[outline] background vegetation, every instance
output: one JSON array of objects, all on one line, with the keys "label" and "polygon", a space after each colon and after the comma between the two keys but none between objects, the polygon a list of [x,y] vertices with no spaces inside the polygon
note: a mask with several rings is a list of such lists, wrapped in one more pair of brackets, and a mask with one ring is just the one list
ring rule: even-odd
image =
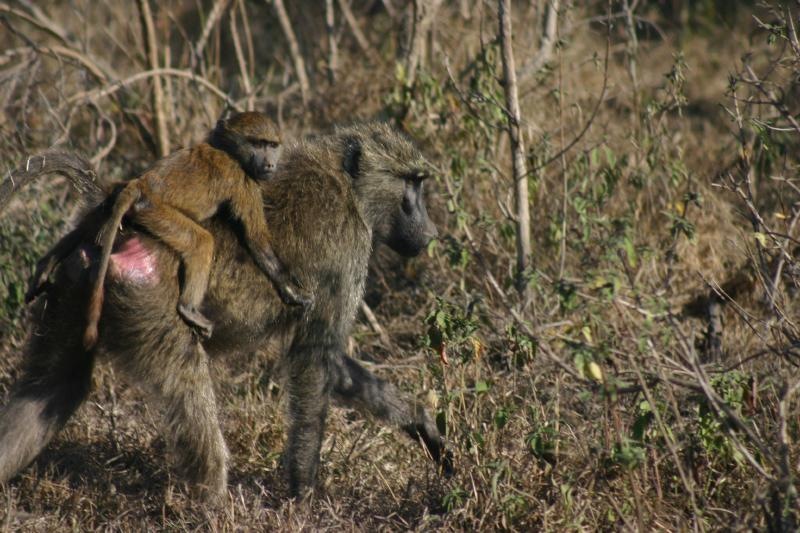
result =
[{"label": "background vegetation", "polygon": [[[4,527],[29,530],[273,529],[750,530],[794,531],[798,526],[797,478],[800,467],[798,279],[800,48],[795,30],[800,7],[794,2],[643,0],[514,2],[511,16],[521,119],[508,120],[496,3],[479,0],[194,1],[16,2],[0,3],[0,156],[4,170],[18,166],[30,155],[51,146],[78,149],[92,158],[104,180],[132,178],[163,153],[198,141],[226,106],[268,110],[290,138],[358,119],[391,120],[416,138],[439,171],[428,187],[430,210],[442,234],[423,257],[405,261],[380,248],[371,269],[365,310],[353,332],[352,352],[379,374],[428,399],[456,457],[457,474],[442,480],[414,442],[348,410],[334,409],[324,444],[320,491],[307,507],[288,502],[278,459],[285,435],[279,370],[273,364],[282,340],[261,354],[239,354],[217,364],[224,430],[233,456],[229,504],[212,512],[190,501],[168,465],[156,407],[102,366],[91,399],[43,456],[2,491]],[[55,177],[24,189],[0,216],[0,388],[5,395],[16,373],[27,330],[22,295],[35,261],[75,221],[79,202],[67,183]],[[530,265],[517,269],[518,209],[515,205],[509,124],[521,132],[532,232]]]}]

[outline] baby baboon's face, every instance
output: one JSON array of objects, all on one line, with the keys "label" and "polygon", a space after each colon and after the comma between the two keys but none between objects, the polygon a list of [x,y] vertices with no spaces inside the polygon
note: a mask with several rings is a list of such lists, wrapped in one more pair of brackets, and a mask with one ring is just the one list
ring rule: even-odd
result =
[{"label": "baby baboon's face", "polygon": [[279,130],[273,121],[264,114],[257,112],[245,112],[236,114],[225,120],[220,121],[212,134],[212,144],[226,151],[239,161],[245,171],[253,180],[266,180],[272,177],[276,169],[281,156],[282,148],[282,142]]},{"label": "baby baboon's face", "polygon": [[245,166],[245,170],[253,179],[260,180],[266,180],[271,178],[276,170],[282,151],[282,146],[278,143],[273,141],[254,139],[248,139],[248,144],[251,148],[251,153]]}]

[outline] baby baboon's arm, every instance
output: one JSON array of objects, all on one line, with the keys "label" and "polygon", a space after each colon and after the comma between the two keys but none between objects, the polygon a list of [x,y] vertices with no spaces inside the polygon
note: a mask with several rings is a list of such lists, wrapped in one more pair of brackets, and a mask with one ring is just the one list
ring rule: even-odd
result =
[{"label": "baby baboon's arm", "polygon": [[230,204],[233,215],[242,222],[245,245],[256,264],[269,278],[282,300],[287,304],[307,306],[310,304],[310,300],[298,290],[299,284],[297,280],[293,278],[276,255],[270,241],[270,236],[263,210],[263,204],[259,194],[256,199],[242,197],[232,198]]}]

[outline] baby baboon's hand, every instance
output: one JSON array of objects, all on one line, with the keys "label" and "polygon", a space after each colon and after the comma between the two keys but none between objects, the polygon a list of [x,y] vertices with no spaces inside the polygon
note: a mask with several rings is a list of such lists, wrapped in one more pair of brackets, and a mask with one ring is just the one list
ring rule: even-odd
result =
[{"label": "baby baboon's hand", "polygon": [[302,306],[305,310],[311,305],[312,301],[311,297],[305,293],[301,284],[293,275],[288,275],[288,280],[277,285],[278,291],[281,298],[287,305]]},{"label": "baby baboon's hand", "polygon": [[213,332],[213,323],[204,316],[199,310],[192,306],[183,303],[179,303],[177,309],[180,316],[204,341],[210,338]]}]

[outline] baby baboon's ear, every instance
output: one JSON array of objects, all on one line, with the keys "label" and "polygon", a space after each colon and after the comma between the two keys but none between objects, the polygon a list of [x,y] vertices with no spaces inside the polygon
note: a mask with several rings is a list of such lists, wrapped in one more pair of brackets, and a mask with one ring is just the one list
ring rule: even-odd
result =
[{"label": "baby baboon's ear", "polygon": [[344,139],[343,162],[343,169],[353,178],[357,178],[360,170],[360,163],[362,152],[362,147],[359,139],[354,136],[349,136]]}]

